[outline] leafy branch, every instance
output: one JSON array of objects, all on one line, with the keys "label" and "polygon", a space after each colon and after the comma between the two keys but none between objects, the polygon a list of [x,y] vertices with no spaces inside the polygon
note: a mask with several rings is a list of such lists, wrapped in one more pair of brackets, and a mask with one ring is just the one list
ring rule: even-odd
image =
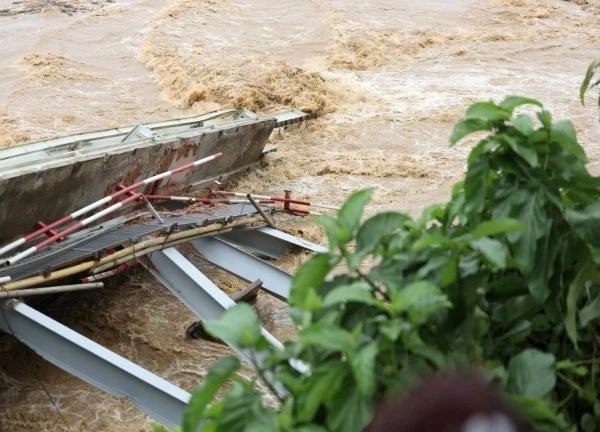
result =
[{"label": "leafy branch", "polygon": [[[600,85],[600,78],[593,82],[592,81],[598,69],[600,69],[600,60],[596,60],[590,64],[587,70],[583,81],[581,85],[579,94],[582,105],[585,105],[585,93],[594,87]],[[598,104],[600,107],[600,97],[599,95]]]},{"label": "leafy branch", "polygon": [[[473,366],[497,383],[537,431],[556,432],[582,430],[593,432],[600,420],[598,356],[600,307],[600,180],[586,170],[587,158],[570,121],[555,121],[537,100],[513,95],[499,103],[481,102],[471,105],[449,138],[453,146],[475,131],[484,134],[469,154],[466,178],[455,186],[449,202],[427,208],[419,218],[388,211],[363,220],[363,211],[373,192],[372,188],[353,193],[335,216],[323,215],[319,219],[328,237],[329,251],[313,256],[296,272],[290,292],[290,316],[298,328],[298,338],[287,342],[282,350],[268,345],[261,336],[258,318],[248,305],[238,305],[227,312],[220,321],[206,324],[207,331],[250,352],[259,375],[281,403],[277,409],[265,404],[256,388],[236,375],[240,366],[235,359],[223,359],[211,368],[207,378],[194,394],[184,421],[183,431],[278,431],[284,432],[362,431],[370,422],[376,405],[435,371]],[[590,67],[582,93],[599,84],[591,78],[600,66],[598,61]],[[535,117],[518,112],[524,104],[535,108]],[[301,373],[290,365],[296,360],[306,365],[308,373]],[[272,382],[285,389],[287,396],[282,399]],[[341,263],[347,271],[331,275]],[[371,263],[368,273],[360,269]]]}]

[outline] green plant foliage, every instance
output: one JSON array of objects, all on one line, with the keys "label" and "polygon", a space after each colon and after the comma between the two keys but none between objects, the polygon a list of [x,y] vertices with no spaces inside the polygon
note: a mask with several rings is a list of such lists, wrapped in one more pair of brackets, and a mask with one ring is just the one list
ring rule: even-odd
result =
[{"label": "green plant foliage", "polygon": [[[217,323],[206,323],[208,332],[265,355],[260,376],[270,376],[286,390],[277,407],[267,404],[254,385],[233,374],[241,366],[230,358],[213,365],[207,378],[194,395],[184,421],[184,431],[361,431],[371,420],[375,404],[408,388],[430,372],[473,366],[498,384],[538,431],[595,430],[600,422],[600,403],[598,399],[600,338],[598,328],[600,313],[600,180],[587,172],[585,152],[577,141],[574,126],[568,121],[556,122],[537,100],[511,96],[499,104],[487,102],[473,104],[451,134],[452,145],[473,132],[487,131],[470,153],[465,180],[455,185],[450,202],[428,208],[417,220],[401,213],[385,212],[361,222],[361,216],[373,190],[354,192],[336,216],[320,217],[329,239],[330,251],[313,257],[299,269],[291,287],[290,312],[299,329],[298,339],[285,344],[284,350],[265,346],[256,316],[247,305],[235,306]],[[524,104],[537,111],[537,118],[514,112]],[[344,265],[346,273],[331,275],[333,268]],[[307,368],[293,368],[300,360]]]},{"label": "green plant foliage", "polygon": [[[600,69],[600,60],[596,60],[591,63],[588,68],[580,89],[580,99],[582,104],[584,104],[585,96],[586,92],[593,87],[600,85],[600,78],[594,82],[592,81],[598,69]],[[598,104],[600,107],[600,96],[598,100]]]}]

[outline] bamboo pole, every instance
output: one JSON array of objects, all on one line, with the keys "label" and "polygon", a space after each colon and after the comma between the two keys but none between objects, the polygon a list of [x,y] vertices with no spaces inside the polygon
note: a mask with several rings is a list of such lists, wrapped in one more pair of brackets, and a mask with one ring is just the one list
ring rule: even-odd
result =
[{"label": "bamboo pole", "polygon": [[161,250],[167,247],[172,247],[203,237],[226,233],[233,230],[230,228],[224,228],[217,231],[205,233],[203,233],[186,238],[176,240],[143,249],[138,251],[132,252],[122,257],[92,269],[90,273],[95,274],[109,270],[116,266],[149,254],[156,251]]},{"label": "bamboo pole", "polygon": [[[30,287],[38,285],[88,271],[96,267],[99,268],[104,265],[110,263],[115,263],[113,266],[142,256],[152,251],[159,250],[180,243],[189,241],[196,237],[208,234],[229,231],[234,227],[262,221],[258,215],[254,217],[242,220],[235,221],[228,224],[222,223],[217,223],[177,233],[154,238],[143,242],[137,243],[122,250],[106,256],[99,260],[91,260],[69,267],[52,272],[46,276],[35,276],[21,280],[13,281],[3,285],[2,289],[6,291],[11,291]],[[124,260],[119,260],[124,257],[128,258]]]},{"label": "bamboo pole", "polygon": [[8,291],[3,291],[0,288],[0,299],[15,298],[20,297],[42,295],[77,291],[95,289],[104,287],[104,282],[97,282],[95,283],[86,283],[58,286],[37,288]]}]

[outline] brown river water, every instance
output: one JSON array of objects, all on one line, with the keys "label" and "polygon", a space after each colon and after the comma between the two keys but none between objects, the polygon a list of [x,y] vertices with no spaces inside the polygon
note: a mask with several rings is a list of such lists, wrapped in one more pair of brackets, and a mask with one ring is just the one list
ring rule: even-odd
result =
[{"label": "brown river water", "polygon": [[[318,120],[271,137],[279,151],[268,156],[261,169],[236,181],[231,187],[258,192],[280,192],[284,187],[316,201],[339,203],[353,190],[367,186],[378,187],[368,213],[389,209],[416,213],[429,204],[447,199],[452,184],[463,175],[469,143],[449,148],[448,134],[469,103],[517,94],[538,97],[559,118],[572,118],[591,159],[590,169],[600,173],[600,125],[592,97],[585,108],[578,102],[578,88],[588,64],[600,56],[600,5],[599,1],[527,0],[277,0],[182,0],[78,1],[0,0],[0,147],[74,132],[167,119],[233,105],[267,113],[283,107],[295,107],[322,114]],[[189,391],[203,379],[208,365],[229,350],[214,343],[184,339],[185,328],[195,319],[187,309],[141,270],[135,270],[113,281],[102,291],[65,296],[46,310],[52,317]],[[151,421],[127,402],[103,393],[56,368],[10,337],[0,335],[0,431],[148,431]],[[294,335],[284,303],[261,294],[255,303],[265,327],[281,340]],[[322,242],[321,231],[308,221],[289,219],[280,223],[313,241]],[[229,294],[244,284],[212,268],[204,269]],[[295,255],[279,263],[291,272],[305,256]]]}]

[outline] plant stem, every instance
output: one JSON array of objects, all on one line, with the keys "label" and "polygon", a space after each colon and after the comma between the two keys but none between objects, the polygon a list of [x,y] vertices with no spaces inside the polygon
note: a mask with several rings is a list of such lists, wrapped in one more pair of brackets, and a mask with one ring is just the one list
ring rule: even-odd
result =
[{"label": "plant stem", "polygon": [[387,292],[383,290],[374,283],[366,274],[362,273],[360,269],[357,268],[356,271],[358,275],[362,278],[371,286],[373,290],[383,296],[387,301],[391,301],[391,298]]},{"label": "plant stem", "polygon": [[573,389],[566,397],[557,404],[557,411],[561,409],[573,396],[575,392]]},{"label": "plant stem", "polygon": [[582,388],[577,384],[569,378],[563,374],[557,371],[556,373],[559,378],[560,378],[572,387],[573,389],[579,391],[577,392],[582,392]]},{"label": "plant stem", "polygon": [[281,396],[281,395],[275,388],[270,381],[266,377],[264,374],[264,370],[259,365],[254,352],[250,351],[250,359],[255,369],[258,376],[268,389],[278,400],[282,405],[285,401],[285,398]]}]

